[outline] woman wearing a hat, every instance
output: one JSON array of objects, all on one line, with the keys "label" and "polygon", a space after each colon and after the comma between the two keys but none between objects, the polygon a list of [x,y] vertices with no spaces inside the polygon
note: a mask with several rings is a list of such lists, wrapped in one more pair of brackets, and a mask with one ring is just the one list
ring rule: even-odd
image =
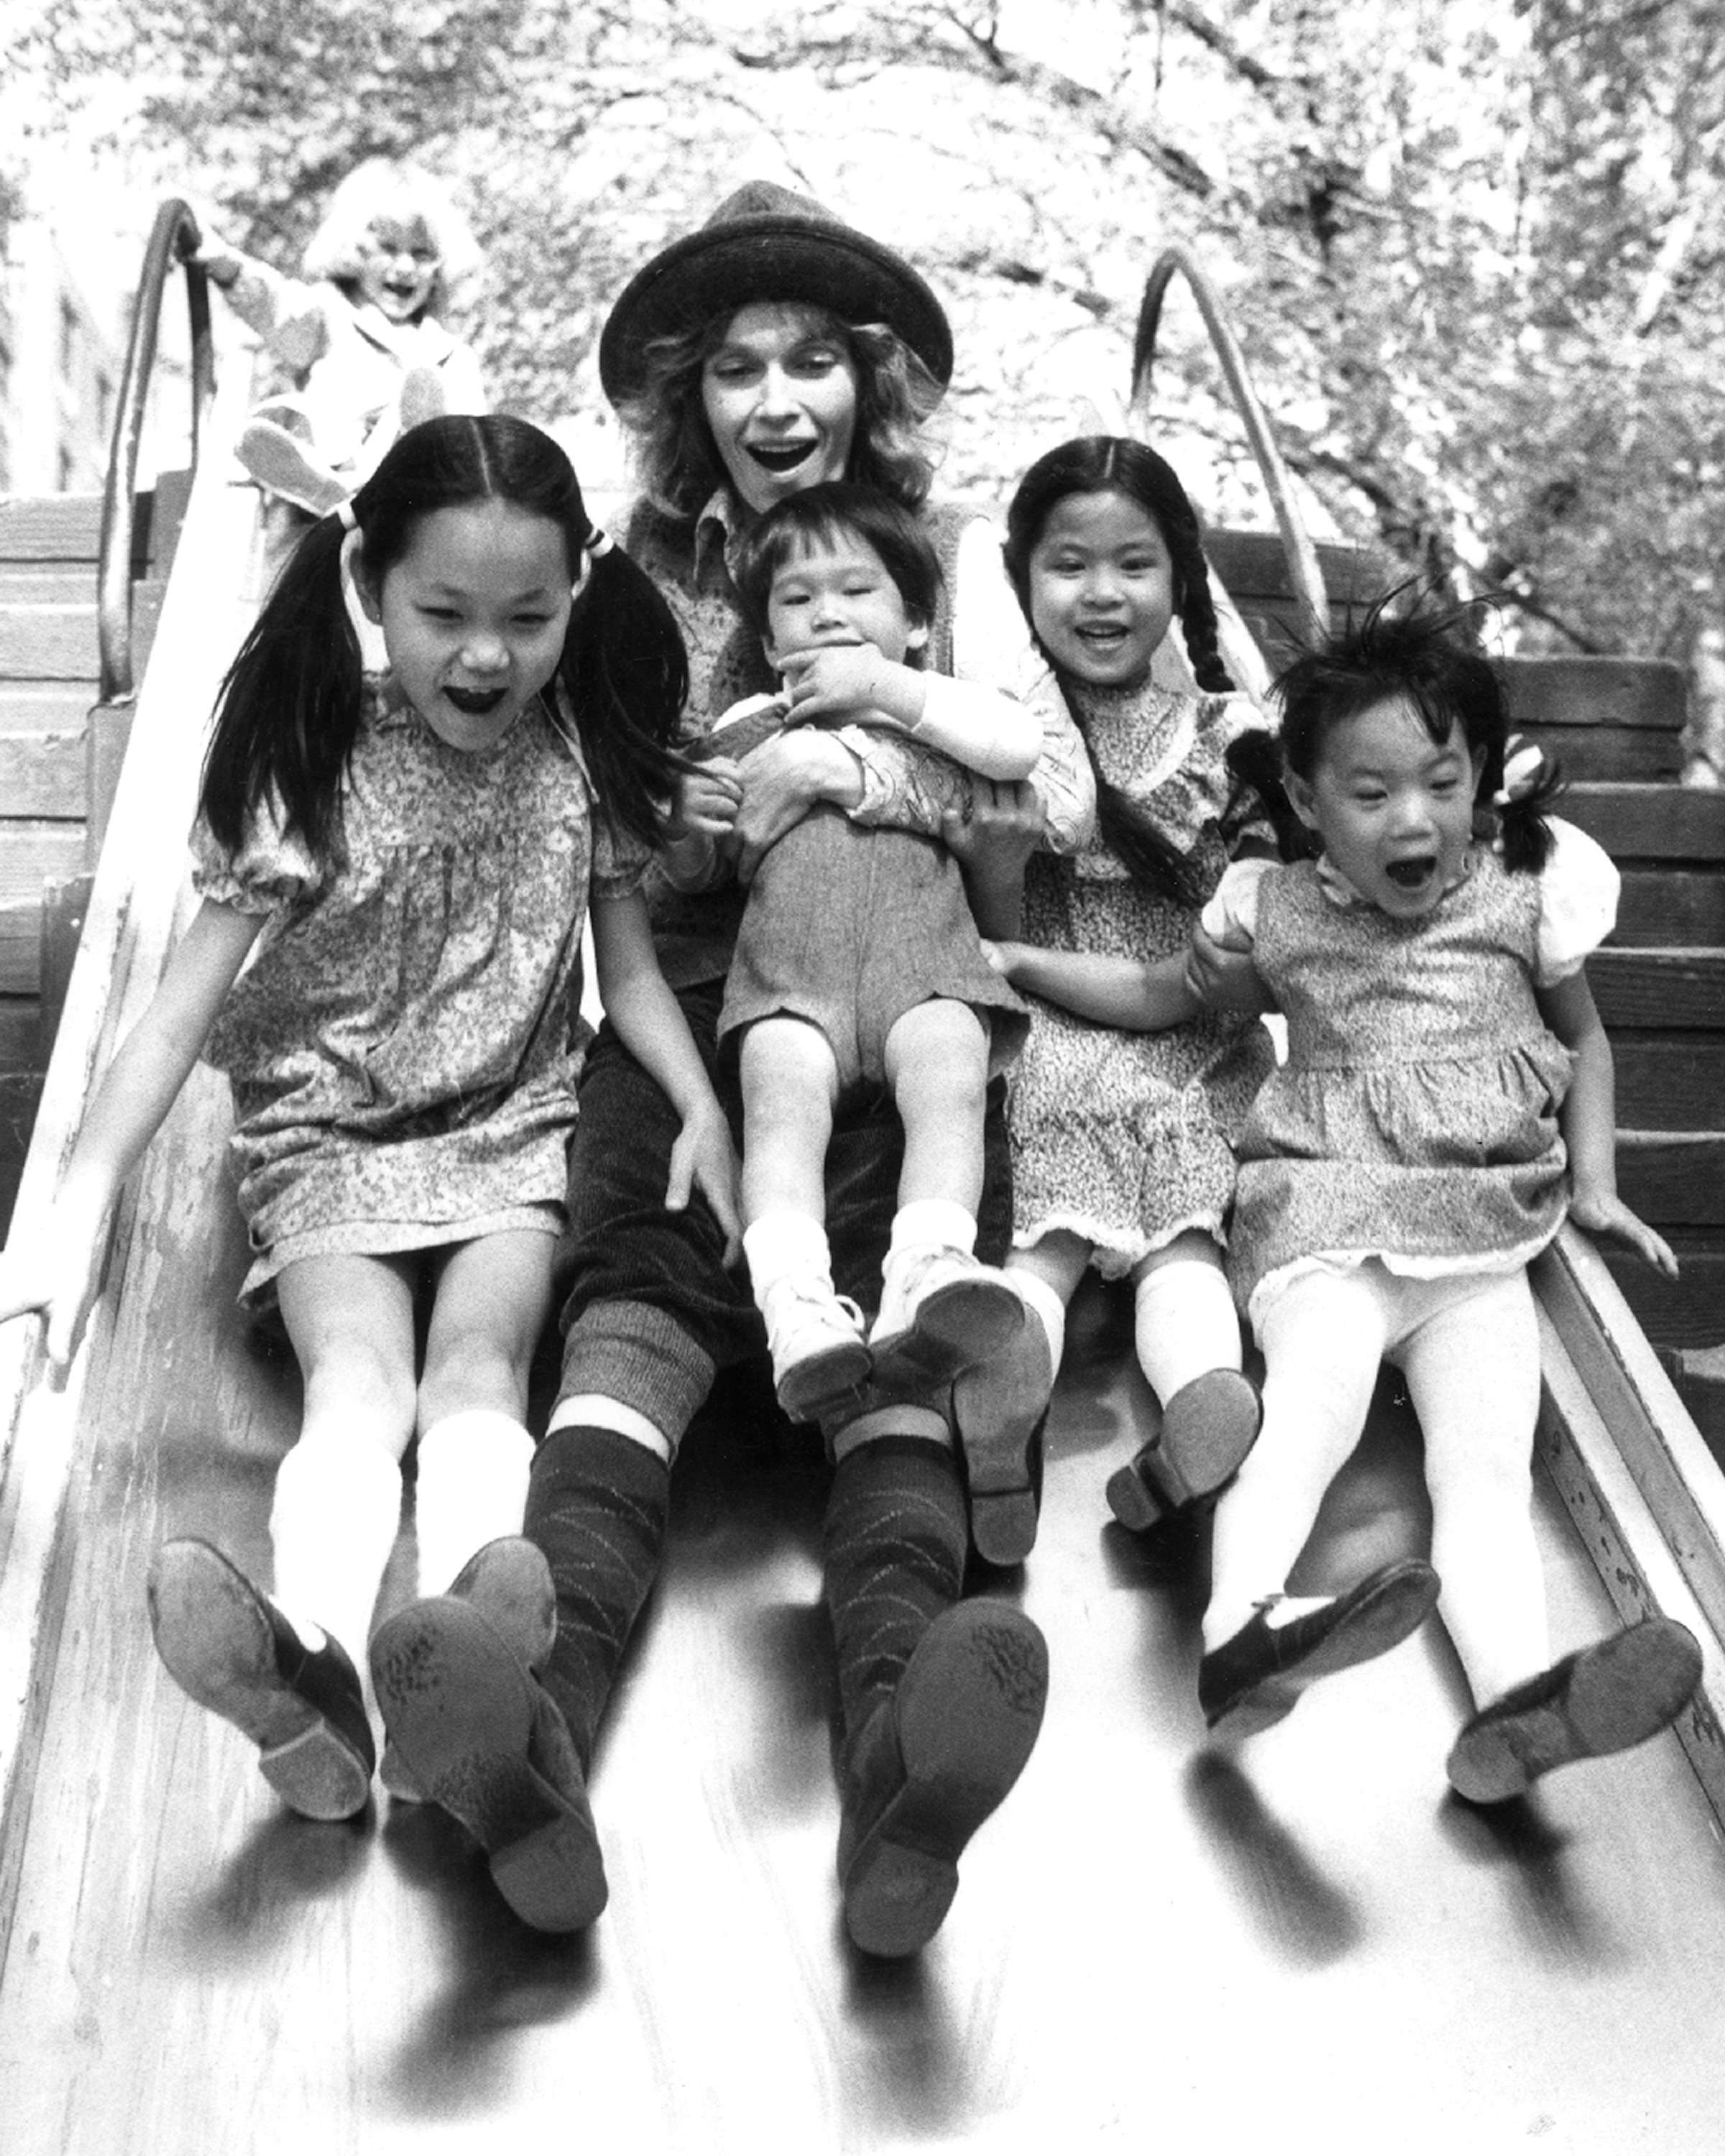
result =
[{"label": "woman wearing a hat", "polygon": [[[730,198],[708,223],[654,257],[620,295],[601,338],[601,378],[637,435],[644,483],[624,541],[677,612],[690,649],[691,730],[701,732],[739,697],[777,685],[739,612],[729,567],[734,542],[774,501],[824,480],[844,478],[877,487],[919,514],[941,557],[946,589],[927,654],[935,669],[1027,690],[1037,674],[986,522],[926,506],[931,466],[919,434],[952,372],[951,335],[938,301],[907,262],[803,198],[759,183]],[[1031,1620],[1002,1601],[960,1601],[968,1537],[963,1474],[953,1445],[951,1385],[916,1400],[867,1393],[825,1429],[835,1466],[824,1530],[826,1594],[836,1639],[844,1721],[839,1869],[848,1931],[865,1951],[907,1954],[933,1936],[955,1892],[959,1851],[1014,1783],[1035,1739],[1046,1689],[1046,1649]],[[607,1028],[588,1060],[572,1175],[573,1267],[560,1399],[535,1467],[526,1530],[547,1553],[559,1592],[558,1641],[545,1675],[586,1763],[624,1640],[657,1573],[675,1446],[720,1368],[761,1353],[760,1324],[716,1223],[700,1199],[668,1213],[675,1116]],[[916,823],[911,760],[886,736],[786,731],[746,759],[739,824],[743,870],[819,800],[868,821]],[[901,1139],[889,1098],[840,1106],[828,1158],[828,1229],[838,1288],[865,1302],[877,1292],[895,1206]],[[694,897],[661,892],[654,929],[665,974],[710,1053],[742,901],[735,887]],[[1090,814],[1088,767],[1046,675],[1044,757],[1034,781],[1054,844],[1076,844]],[[968,1443],[999,1471],[1004,1448],[1027,1486],[1031,1432],[988,1410],[993,1383],[961,1377],[957,1410]],[[978,1254],[999,1261],[1010,1229],[1009,1182],[999,1100],[992,1103]]]}]

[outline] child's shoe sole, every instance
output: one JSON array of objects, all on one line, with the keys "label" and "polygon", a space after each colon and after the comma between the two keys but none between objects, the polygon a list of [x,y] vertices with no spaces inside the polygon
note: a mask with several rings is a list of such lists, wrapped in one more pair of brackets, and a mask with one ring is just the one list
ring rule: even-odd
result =
[{"label": "child's shoe sole", "polygon": [[859,1395],[870,1381],[874,1366],[868,1346],[860,1338],[839,1342],[790,1365],[776,1382],[775,1393],[782,1410],[792,1422],[813,1422]]},{"label": "child's shoe sole", "polygon": [[1018,1337],[1027,1321],[1026,1307],[1015,1290],[1002,1278],[986,1274],[961,1278],[930,1291],[917,1304],[909,1328],[870,1342],[875,1389],[913,1394],[949,1384],[963,1373],[1002,1353]]},{"label": "child's shoe sole", "polygon": [[1173,1512],[1214,1495],[1232,1478],[1252,1448],[1262,1419],[1258,1392],[1241,1373],[1219,1368],[1203,1374],[1180,1389],[1167,1404],[1158,1435],[1109,1479],[1105,1491],[1113,1517],[1127,1529],[1142,1532]]},{"label": "child's shoe sole", "polygon": [[1009,1792],[1029,1758],[1040,1727],[1047,1691],[1047,1651],[1041,1633],[1024,1614],[999,1601],[980,1599],[960,1604],[936,1620],[913,1653],[887,1707],[901,1773],[896,1786],[848,1851],[842,1879],[845,1922],[850,1938],[861,1951],[880,1958],[901,1958],[919,1952],[936,1934],[957,1892],[958,1857],[973,1835]]},{"label": "child's shoe sole", "polygon": [[[486,1851],[492,1876],[505,1900],[526,1924],[549,1933],[586,1929],[601,1914],[608,1896],[603,1861],[584,1789],[557,1787],[532,1764],[531,1749],[537,1707],[532,1679],[512,1648],[475,1609],[452,1597],[416,1602],[380,1626],[370,1645],[373,1680],[388,1736],[424,1796],[454,1817]],[[572,1758],[565,1777],[577,1778]]]},{"label": "child's shoe sole", "polygon": [[1537,1779],[1563,1765],[1631,1748],[1669,1727],[1692,1700],[1702,1673],[1702,1650],[1685,1626],[1656,1616],[1638,1622],[1563,1660],[1476,1715],[1464,1726],[1448,1758],[1447,1776],[1458,1794],[1476,1804],[1496,1804],[1524,1794]]},{"label": "child's shoe sole", "polygon": [[284,1802],[301,1816],[320,1820],[342,1820],[362,1812],[368,1799],[374,1753],[357,1672],[334,1640],[316,1652],[306,1649],[285,1619],[218,1551],[200,1540],[187,1538],[165,1543],[151,1563],[146,1591],[154,1639],[161,1658],[178,1686],[195,1702],[226,1720],[260,1748],[260,1771]]},{"label": "child's shoe sole", "polygon": [[1040,1322],[1026,1322],[1004,1352],[962,1373],[953,1386],[953,1419],[964,1459],[969,1493],[971,1537],[978,1553],[994,1566],[1010,1566],[1022,1563],[1034,1545],[1039,1522],[1038,1483],[1040,1438],[1054,1383],[1045,1332]]}]

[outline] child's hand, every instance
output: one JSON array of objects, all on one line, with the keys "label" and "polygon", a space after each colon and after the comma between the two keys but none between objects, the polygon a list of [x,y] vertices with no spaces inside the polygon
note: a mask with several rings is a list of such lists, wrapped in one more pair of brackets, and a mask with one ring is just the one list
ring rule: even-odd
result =
[{"label": "child's hand", "polygon": [[982,954],[991,968],[1009,982],[1013,980],[1014,967],[1020,963],[1026,947],[1014,942],[983,938],[981,942]]},{"label": "child's hand", "polygon": [[1597,1236],[1604,1237],[1627,1247],[1667,1278],[1676,1279],[1679,1268],[1675,1255],[1666,1240],[1634,1214],[1615,1193],[1577,1187],[1572,1196],[1569,1215],[1575,1224]]},{"label": "child's hand", "polygon": [[45,1315],[44,1351],[55,1376],[62,1375],[72,1359],[99,1283],[105,1245],[100,1233],[57,1208],[42,1241],[28,1250],[10,1246],[0,1253],[0,1323],[36,1311]]},{"label": "child's hand", "polygon": [[821,646],[788,654],[782,660],[781,670],[793,725],[853,716],[865,711],[875,716],[888,716],[880,711],[892,670],[876,647],[865,642],[852,644]]},{"label": "child's hand", "polygon": [[973,872],[991,881],[1007,883],[1020,879],[1030,856],[1036,851],[1046,832],[1046,816],[1041,796],[1032,781],[992,782],[978,777],[973,781],[968,809],[949,808],[942,814],[942,842],[968,875]]},{"label": "child's hand", "polygon": [[718,840],[729,834],[736,821],[744,792],[740,766],[732,759],[716,757],[694,771],[677,775],[670,808],[664,821],[665,835],[673,842],[702,834]]},{"label": "child's hand", "polygon": [[698,1188],[706,1197],[726,1240],[722,1262],[728,1267],[737,1265],[742,1255],[742,1224],[739,1203],[740,1168],[728,1125],[716,1097],[686,1118],[673,1147],[665,1201],[668,1211],[685,1210],[693,1189]]},{"label": "child's hand", "polygon": [[1206,1009],[1256,1017],[1275,1008],[1254,963],[1246,939],[1217,941],[1199,923],[1194,923],[1183,971],[1186,988]]}]

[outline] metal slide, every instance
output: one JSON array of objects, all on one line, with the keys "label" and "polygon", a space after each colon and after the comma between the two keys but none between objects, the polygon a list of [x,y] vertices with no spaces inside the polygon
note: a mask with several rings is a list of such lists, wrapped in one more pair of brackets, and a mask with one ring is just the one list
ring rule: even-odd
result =
[{"label": "metal slide", "polygon": [[[613,1899],[589,1938],[548,1942],[516,1926],[453,1825],[411,1805],[328,1826],[285,1815],[234,1733],[186,1703],[154,1660],[142,1599],[148,1553],[165,1535],[199,1531],[261,1569],[271,1480],[297,1418],[291,1358],[258,1348],[234,1309],[244,1239],[222,1171],[225,1089],[198,1072],[143,1166],[113,1235],[103,1296],[65,1389],[44,1383],[34,1322],[0,1329],[0,2148],[6,2156],[183,2156],[578,2148],[626,2155],[1100,2148],[1702,2156],[1725,2138],[1725,1863],[1720,1850],[1725,1486],[1592,1250],[1570,1233],[1538,1269],[1547,1382],[1537,1514],[1560,1648],[1656,1603],[1703,1638],[1708,1688],[1679,1737],[1553,1778],[1531,1802],[1487,1815],[1445,1799],[1441,1763],[1462,1707],[1459,1674],[1439,1629],[1318,1689],[1287,1722],[1230,1755],[1205,1748],[1194,1695],[1203,1547],[1148,1548],[1106,1522],[1102,1485],[1153,1414],[1116,1308],[1100,1291],[1081,1299],[1053,1420],[1042,1539],[1023,1573],[982,1582],[1029,1609],[1050,1636],[1055,1678],[1045,1735],[1018,1789],[967,1853],[960,1896],[938,1940],[914,1965],[868,1964],[845,1948],[835,1914],[830,1647],[818,1592],[823,1466],[811,1437],[781,1438],[754,1398],[721,1389],[679,1467],[669,1561],[603,1743],[593,1789]],[[240,627],[254,495],[227,482],[219,407],[144,687],[17,1215],[20,1238],[41,1220],[90,1078],[147,998],[174,932],[203,716]],[[1425,1538],[1416,1430],[1387,1382],[1361,1451],[1332,1494],[1296,1584],[1318,1591]]]}]

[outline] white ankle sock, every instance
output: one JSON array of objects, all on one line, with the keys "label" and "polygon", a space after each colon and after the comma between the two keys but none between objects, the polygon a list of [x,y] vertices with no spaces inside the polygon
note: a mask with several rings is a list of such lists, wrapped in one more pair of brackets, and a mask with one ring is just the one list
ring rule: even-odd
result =
[{"label": "white ankle sock", "polygon": [[791,1276],[800,1277],[830,1293],[832,1287],[829,1245],[823,1224],[807,1214],[783,1208],[764,1214],[744,1230],[742,1242],[756,1304],[764,1308],[764,1297],[778,1281]]},{"label": "white ankle sock", "polygon": [[290,1450],[278,1471],[270,1517],[275,1601],[311,1645],[310,1625],[334,1635],[363,1673],[372,1610],[399,1526],[402,1481],[398,1464],[388,1449],[361,1427],[324,1427]]},{"label": "white ankle sock", "polygon": [[1225,1276],[1216,1265],[1199,1259],[1177,1259],[1151,1270],[1138,1281],[1135,1291],[1134,1340],[1140,1364],[1163,1406],[1190,1381],[1218,1368],[1238,1370],[1242,1367],[1239,1322]]},{"label": "white ankle sock", "polygon": [[418,1591],[422,1596],[444,1593],[470,1556],[494,1538],[521,1533],[534,1447],[532,1438],[518,1420],[498,1409],[471,1409],[441,1418],[418,1441],[415,1507]]},{"label": "white ankle sock", "polygon": [[1063,1355],[1066,1322],[1066,1306],[1054,1287],[1037,1273],[1015,1266],[1007,1268],[1011,1282],[1040,1322],[1047,1339],[1051,1377],[1058,1377]]},{"label": "white ankle sock", "polygon": [[967,1255],[973,1253],[978,1226],[973,1214],[954,1201],[937,1199],[911,1201],[900,1208],[893,1219],[889,1256],[915,1248],[935,1247],[955,1249]]}]

